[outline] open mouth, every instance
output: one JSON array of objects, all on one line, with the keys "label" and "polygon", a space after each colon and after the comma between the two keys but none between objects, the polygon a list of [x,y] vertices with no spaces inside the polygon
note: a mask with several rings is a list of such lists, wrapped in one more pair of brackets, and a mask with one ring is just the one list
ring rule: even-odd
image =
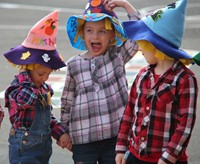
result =
[{"label": "open mouth", "polygon": [[100,50],[101,48],[101,43],[93,43],[95,42],[91,43],[91,48],[92,46],[93,51],[95,51],[95,52]]}]

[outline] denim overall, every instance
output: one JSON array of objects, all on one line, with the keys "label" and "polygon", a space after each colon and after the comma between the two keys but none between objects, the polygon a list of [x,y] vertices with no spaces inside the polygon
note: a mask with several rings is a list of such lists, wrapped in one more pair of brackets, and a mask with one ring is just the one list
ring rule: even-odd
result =
[{"label": "denim overall", "polygon": [[[51,115],[50,107],[49,105],[45,105],[45,106],[41,105],[41,101],[38,100],[38,101],[35,106],[35,116],[31,127],[29,131],[24,131],[11,128],[11,131],[9,137],[9,159],[11,164],[49,164],[50,162],[49,160],[52,154],[52,146],[51,131],[50,127]],[[46,96],[44,100],[47,100]]]}]

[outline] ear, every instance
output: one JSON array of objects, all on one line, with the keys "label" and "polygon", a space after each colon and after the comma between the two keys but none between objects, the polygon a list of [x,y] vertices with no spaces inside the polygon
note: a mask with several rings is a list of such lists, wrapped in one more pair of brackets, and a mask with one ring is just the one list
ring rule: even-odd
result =
[{"label": "ear", "polygon": [[115,32],[114,30],[111,34],[111,39],[113,42],[116,36]]},{"label": "ear", "polygon": [[111,43],[115,42],[115,32],[113,31],[110,35],[109,43],[110,42]]}]

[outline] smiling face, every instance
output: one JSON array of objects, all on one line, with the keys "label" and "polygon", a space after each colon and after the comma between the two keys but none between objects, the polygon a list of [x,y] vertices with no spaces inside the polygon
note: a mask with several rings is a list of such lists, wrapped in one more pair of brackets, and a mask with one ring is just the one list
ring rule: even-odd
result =
[{"label": "smiling face", "polygon": [[110,44],[114,39],[115,38],[115,34],[113,30],[109,30],[105,29],[105,21],[103,20],[95,22],[86,22],[83,28],[84,39],[85,39],[86,44],[88,52],[88,54],[93,56],[93,57],[101,55],[105,53],[108,48]]},{"label": "smiling face", "polygon": [[39,67],[32,69],[34,70],[30,70],[30,76],[32,81],[36,86],[40,87],[42,84],[43,83],[48,80],[50,74],[53,70],[49,68],[42,65],[37,66]]}]

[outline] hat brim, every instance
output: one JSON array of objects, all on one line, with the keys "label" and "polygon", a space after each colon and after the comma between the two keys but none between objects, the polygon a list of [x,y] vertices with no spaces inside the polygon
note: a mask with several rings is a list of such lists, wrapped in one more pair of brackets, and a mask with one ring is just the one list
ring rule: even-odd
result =
[{"label": "hat brim", "polygon": [[135,41],[141,40],[145,40],[150,42],[159,50],[168,56],[175,59],[192,59],[192,56],[191,56],[186,52],[176,47],[175,47],[167,41],[153,32],[152,30],[147,27],[143,21],[139,20],[140,21],[125,21],[122,23],[124,27],[124,29],[128,38]]},{"label": "hat brim", "polygon": [[[47,67],[53,69],[51,70],[56,70],[66,66],[65,62],[62,60],[57,50],[51,50],[51,51],[36,49],[28,48],[21,45],[11,49],[8,52],[4,53],[4,55],[8,61],[16,65],[20,65],[35,64],[40,64]],[[44,54],[47,54],[48,58],[46,61],[43,57]],[[27,57],[26,55],[27,53]]]},{"label": "hat brim", "polygon": [[94,13],[90,14],[73,16],[69,17],[69,18],[66,25],[66,29],[70,42],[73,47],[78,49],[81,50],[86,50],[86,47],[85,42],[81,37],[79,34],[78,37],[76,41],[75,42],[75,38],[80,27],[77,20],[79,19],[85,21],[90,22],[94,22],[102,20],[106,18],[109,18],[114,26],[119,35],[116,35],[115,39],[116,41],[116,46],[118,46],[122,45],[123,42],[126,37],[122,24],[122,22],[118,19],[114,17],[112,17],[106,14],[102,13]]}]

